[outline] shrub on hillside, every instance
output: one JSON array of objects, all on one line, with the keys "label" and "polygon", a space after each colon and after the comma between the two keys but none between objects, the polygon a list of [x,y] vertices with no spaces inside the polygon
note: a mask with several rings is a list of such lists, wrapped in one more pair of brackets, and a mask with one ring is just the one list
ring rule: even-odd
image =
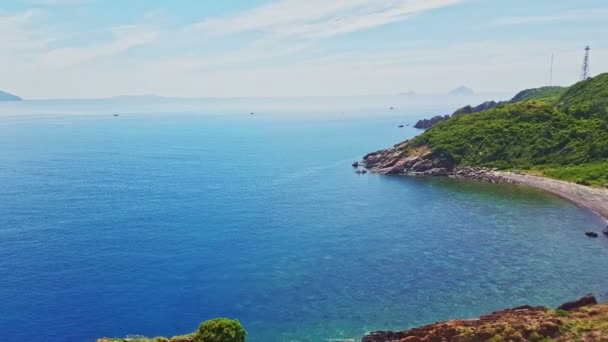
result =
[{"label": "shrub on hillside", "polygon": [[219,318],[217,319],[210,320],[201,324],[199,328],[195,333],[194,338],[194,342],[245,342],[246,332],[243,328],[238,320],[232,320],[225,318]]}]

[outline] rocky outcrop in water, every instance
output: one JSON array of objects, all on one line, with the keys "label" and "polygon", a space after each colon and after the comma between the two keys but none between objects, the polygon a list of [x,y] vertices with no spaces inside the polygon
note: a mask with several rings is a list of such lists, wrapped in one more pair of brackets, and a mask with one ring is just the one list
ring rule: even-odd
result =
[{"label": "rocky outcrop in water", "polygon": [[512,183],[514,182],[501,176],[497,173],[495,169],[470,167],[456,167],[440,155],[435,154],[428,148],[424,146],[415,148],[408,148],[409,141],[407,141],[388,149],[367,154],[359,164],[364,166],[372,172],[381,174],[394,175],[429,176],[448,176],[452,178],[464,179],[468,179],[491,183]]},{"label": "rocky outcrop in water", "polygon": [[562,309],[552,310],[545,307],[524,306],[492,313],[476,319],[462,319],[436,323],[425,326],[403,331],[379,331],[368,334],[363,338],[361,342],[423,342],[446,341],[459,342],[510,341],[516,342],[533,341],[605,341],[608,337],[608,329],[605,325],[608,315],[608,305],[593,305],[597,302],[593,296],[587,296],[577,302],[582,304],[566,312]]}]

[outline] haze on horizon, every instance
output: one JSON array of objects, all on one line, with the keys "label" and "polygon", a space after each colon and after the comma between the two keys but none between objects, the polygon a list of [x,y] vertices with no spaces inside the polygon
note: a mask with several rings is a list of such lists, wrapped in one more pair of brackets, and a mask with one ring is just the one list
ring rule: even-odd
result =
[{"label": "haze on horizon", "polygon": [[421,93],[444,93],[463,84],[480,92],[514,93],[520,89],[548,85],[551,54],[555,54],[554,84],[568,85],[578,81],[584,45],[591,45],[591,75],[608,71],[608,49],[604,37],[608,36],[608,3],[604,0],[549,0],[504,2],[480,0],[283,0],[199,1],[194,0],[129,2],[114,0],[0,0],[0,89],[28,98],[84,98],[147,94],[181,97],[336,96],[403,93],[412,90]]}]

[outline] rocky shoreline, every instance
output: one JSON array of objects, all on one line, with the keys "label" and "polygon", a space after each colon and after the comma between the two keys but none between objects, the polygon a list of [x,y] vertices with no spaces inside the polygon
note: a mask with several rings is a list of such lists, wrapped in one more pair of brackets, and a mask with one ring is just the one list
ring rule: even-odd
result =
[{"label": "rocky shoreline", "polygon": [[381,331],[373,332],[363,337],[362,342],[421,342],[444,341],[464,342],[503,341],[605,341],[608,336],[608,328],[605,323],[608,316],[608,304],[598,305],[596,299],[590,294],[581,299],[563,304],[557,310],[541,307],[524,306],[495,312],[476,319],[460,319],[437,323],[402,331]]},{"label": "rocky shoreline", "polygon": [[547,191],[570,201],[577,205],[588,209],[594,212],[603,218],[608,225],[608,189],[596,188],[564,181],[557,180],[539,176],[509,172],[493,171],[493,174],[511,183],[520,184],[537,188]]},{"label": "rocky shoreline", "polygon": [[365,156],[358,165],[362,166],[374,173],[390,175],[425,176],[445,176],[457,179],[464,179],[492,183],[502,183],[519,184],[538,188],[552,193],[570,201],[577,205],[591,210],[603,218],[608,225],[608,189],[593,188],[588,186],[532,175],[501,171],[495,168],[452,166],[442,158],[434,153],[426,146],[418,147],[414,149],[408,148],[408,140],[391,148],[371,153]]},{"label": "rocky shoreline", "polygon": [[446,176],[459,179],[467,179],[491,183],[516,183],[516,181],[502,175],[496,169],[481,167],[465,167],[451,166],[440,158],[436,158],[431,150],[424,147],[405,153],[403,152],[403,143],[392,148],[371,153],[365,156],[362,161],[352,165],[362,166],[374,173],[393,175],[426,176]]}]

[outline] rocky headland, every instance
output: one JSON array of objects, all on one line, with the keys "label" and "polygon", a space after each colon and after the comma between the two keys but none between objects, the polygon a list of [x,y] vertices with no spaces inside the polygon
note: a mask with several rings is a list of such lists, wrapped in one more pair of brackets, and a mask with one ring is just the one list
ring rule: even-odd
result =
[{"label": "rocky headland", "polygon": [[442,341],[465,342],[500,341],[510,341],[514,342],[527,341],[608,341],[608,304],[598,305],[596,299],[590,294],[578,300],[566,303],[555,310],[544,307],[523,306],[496,312],[473,319],[460,319],[436,323],[404,331],[383,331],[373,332],[363,337],[362,342],[427,342]]},{"label": "rocky headland", "polygon": [[409,140],[391,148],[371,153],[365,156],[362,161],[357,163],[374,173],[390,175],[431,176],[448,176],[452,178],[467,179],[476,180],[491,183],[515,183],[516,181],[500,175],[496,169],[481,167],[456,166],[435,153],[428,146],[423,146],[412,148],[408,148]]},{"label": "rocky headland", "polygon": [[425,146],[410,148],[408,140],[391,148],[367,154],[358,164],[367,168],[370,172],[389,175],[428,176],[445,176],[458,179],[466,179],[490,183],[504,183],[519,184],[538,188],[552,193],[568,200],[582,207],[588,208],[601,216],[608,222],[608,189],[595,188],[587,186],[559,180],[517,172],[511,172],[501,171],[496,168],[461,166],[455,165]]}]

